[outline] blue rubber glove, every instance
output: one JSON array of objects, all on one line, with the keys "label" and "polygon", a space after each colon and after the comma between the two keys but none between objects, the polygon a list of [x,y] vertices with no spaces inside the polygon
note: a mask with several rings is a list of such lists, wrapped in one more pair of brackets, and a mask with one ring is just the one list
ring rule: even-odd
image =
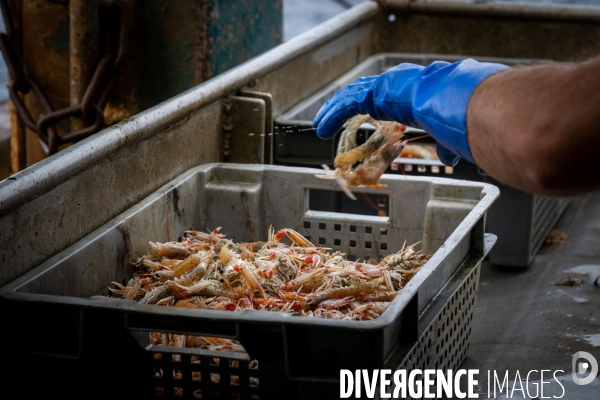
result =
[{"label": "blue rubber glove", "polygon": [[437,140],[437,152],[440,159],[446,165],[454,166],[462,158],[474,163],[468,144],[466,128],[466,116],[469,100],[475,88],[490,75],[508,68],[505,64],[481,63],[470,58],[453,64],[437,61],[426,67],[407,63],[401,64],[377,76],[361,78],[333,95],[321,108],[315,118],[313,128],[319,137],[326,139],[332,138],[348,119],[358,114],[368,114],[376,120],[393,120],[412,127],[423,129]]}]

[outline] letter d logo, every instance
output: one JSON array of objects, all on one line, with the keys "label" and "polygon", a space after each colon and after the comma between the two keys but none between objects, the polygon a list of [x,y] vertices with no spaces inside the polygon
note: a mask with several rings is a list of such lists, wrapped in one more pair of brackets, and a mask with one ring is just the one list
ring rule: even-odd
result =
[{"label": "letter d logo", "polygon": [[[591,383],[595,379],[598,372],[598,363],[596,359],[589,353],[581,351],[574,354],[572,360],[572,377],[575,384],[580,385],[585,385]],[[578,375],[584,375],[589,372],[588,376],[584,378],[579,377]],[[578,361],[580,359],[585,359],[585,361]]]}]

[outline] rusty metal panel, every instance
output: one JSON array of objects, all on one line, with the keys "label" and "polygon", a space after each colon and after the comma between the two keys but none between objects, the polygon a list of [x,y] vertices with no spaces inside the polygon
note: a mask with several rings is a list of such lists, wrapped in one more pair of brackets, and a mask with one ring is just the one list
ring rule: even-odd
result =
[{"label": "rusty metal panel", "polygon": [[179,1],[141,0],[139,12],[138,25],[141,41],[138,68],[140,83],[141,108],[146,109],[180,93],[199,83],[195,73],[195,59],[200,43],[196,35],[196,27],[200,22],[196,9],[201,6],[205,0]]},{"label": "rusty metal panel", "polygon": [[142,109],[158,104],[281,43],[282,39],[282,0],[244,0],[232,2],[227,0],[199,0],[166,2],[159,0],[141,0],[139,26],[141,39],[141,46],[139,66]]},{"label": "rusty metal panel", "polygon": [[[23,59],[30,77],[37,82],[47,95],[53,106],[57,109],[68,107],[70,99],[69,70],[69,16],[68,9],[61,5],[44,0],[24,0],[22,8],[23,44]],[[36,133],[27,128],[26,139],[26,164],[31,165],[45,158],[46,154],[40,144]],[[45,113],[45,109],[34,94],[30,91],[25,97],[25,103],[31,114],[36,117]]]},{"label": "rusty metal panel", "polygon": [[[126,42],[128,27],[127,8],[121,1],[112,3],[76,0],[69,2],[25,1],[21,7],[12,8],[6,0],[2,4],[3,14],[9,35],[2,34],[2,51],[11,73],[10,96],[28,130],[22,147],[20,142],[18,124],[14,127],[15,138],[13,142],[15,155],[25,152],[26,165],[31,165],[67,146],[101,129],[104,125],[103,110],[115,80],[107,79],[108,74],[116,74],[126,52]],[[104,52],[116,51],[113,59],[105,57],[98,65],[99,33],[99,4],[105,6],[104,16],[119,27],[102,27],[106,36],[118,41],[118,46],[112,46],[108,41],[103,41]],[[14,170],[18,170],[20,162],[15,156]],[[113,14],[114,18],[107,18],[106,14]]]},{"label": "rusty metal panel", "polygon": [[[70,0],[69,4],[70,44],[70,56],[69,60],[70,68],[70,105],[74,106],[81,103],[98,61],[99,24],[98,17],[98,0]],[[81,129],[85,127],[83,120],[78,117],[71,117],[71,130],[73,131]]]}]

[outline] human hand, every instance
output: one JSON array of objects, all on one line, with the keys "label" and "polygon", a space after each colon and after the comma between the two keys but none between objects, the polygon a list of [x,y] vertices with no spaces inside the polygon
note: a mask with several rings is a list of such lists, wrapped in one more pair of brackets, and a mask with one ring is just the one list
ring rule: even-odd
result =
[{"label": "human hand", "polygon": [[471,58],[451,64],[447,62],[437,61],[426,67],[405,63],[390,69],[380,75],[361,78],[337,92],[324,104],[315,117],[313,127],[319,137],[326,139],[332,138],[348,119],[358,114],[369,114],[372,118],[380,120],[393,120],[409,126],[423,129],[437,140],[437,154],[444,164],[454,166],[462,157],[469,161],[474,162],[468,145],[466,127],[467,106],[472,93],[481,82],[491,75],[508,68],[506,65],[493,63],[480,63]]}]

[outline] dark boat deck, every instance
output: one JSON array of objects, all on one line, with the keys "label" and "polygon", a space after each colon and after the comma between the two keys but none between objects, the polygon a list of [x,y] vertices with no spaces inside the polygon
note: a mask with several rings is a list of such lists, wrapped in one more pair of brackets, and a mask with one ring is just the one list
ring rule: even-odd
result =
[{"label": "dark boat deck", "polygon": [[[573,199],[555,227],[568,235],[566,242],[542,248],[529,268],[519,270],[502,268],[483,263],[470,350],[461,368],[480,370],[480,378],[487,379],[487,371],[491,370],[503,377],[508,370],[510,388],[518,370],[525,386],[526,375],[532,370],[552,370],[545,375],[544,397],[561,396],[562,389],[551,376],[555,370],[564,370],[556,375],[565,377],[561,382],[565,389],[565,398],[584,400],[598,399],[600,392],[600,376],[590,384],[584,386],[574,385],[571,375],[572,355],[579,351],[588,352],[600,361],[600,287],[594,285],[594,280],[600,279],[600,192]],[[563,286],[554,284],[567,276],[584,279],[582,286]],[[487,398],[487,381],[480,382],[482,398]],[[535,399],[535,388],[530,381],[531,397],[524,398]],[[523,398],[522,391],[516,390],[512,398]],[[539,373],[529,376],[539,381]]]}]

